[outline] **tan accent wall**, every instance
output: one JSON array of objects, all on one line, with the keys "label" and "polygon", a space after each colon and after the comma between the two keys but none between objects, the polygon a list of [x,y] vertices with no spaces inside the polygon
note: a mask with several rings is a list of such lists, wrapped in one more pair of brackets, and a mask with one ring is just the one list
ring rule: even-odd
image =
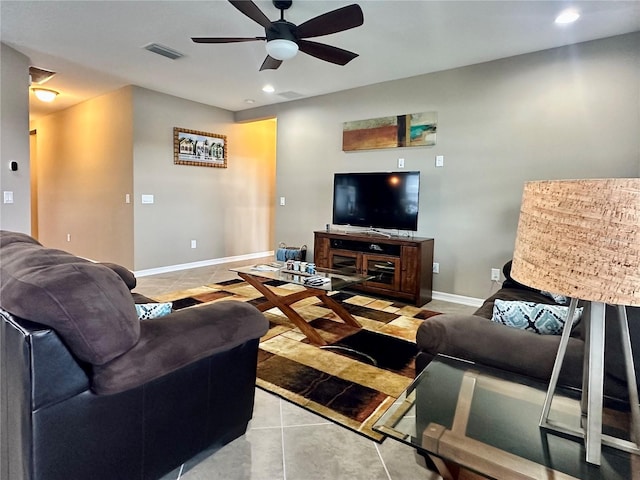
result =
[{"label": "tan accent wall", "polygon": [[45,246],[63,249],[77,255],[100,261],[111,261],[133,269],[133,205],[125,203],[125,196],[133,192],[132,88],[127,87],[84,102],[63,111],[43,117],[32,124],[37,132],[37,194],[39,239]]}]

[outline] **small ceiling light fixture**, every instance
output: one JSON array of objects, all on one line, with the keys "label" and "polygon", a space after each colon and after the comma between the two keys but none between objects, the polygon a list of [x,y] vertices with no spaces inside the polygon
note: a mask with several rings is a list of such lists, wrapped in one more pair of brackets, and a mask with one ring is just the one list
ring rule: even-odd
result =
[{"label": "small ceiling light fixture", "polygon": [[38,88],[33,88],[32,90],[38,99],[44,102],[52,102],[60,92],[58,92],[50,89]]},{"label": "small ceiling light fixture", "polygon": [[297,54],[298,50],[298,45],[293,41],[285,39],[275,39],[267,42],[266,47],[267,53],[274,59],[283,61],[288,60],[292,58]]},{"label": "small ceiling light fixture", "polygon": [[567,9],[569,10],[565,10],[558,15],[555,20],[555,23],[560,24],[569,24],[575,22],[581,16],[576,10],[572,9]]},{"label": "small ceiling light fixture", "polygon": [[262,89],[263,92],[267,93],[271,93],[275,92],[275,88],[271,85],[265,85]]},{"label": "small ceiling light fixture", "polygon": [[255,100],[253,99],[247,98],[249,99],[245,99],[244,102],[248,104],[254,104],[255,102]]}]

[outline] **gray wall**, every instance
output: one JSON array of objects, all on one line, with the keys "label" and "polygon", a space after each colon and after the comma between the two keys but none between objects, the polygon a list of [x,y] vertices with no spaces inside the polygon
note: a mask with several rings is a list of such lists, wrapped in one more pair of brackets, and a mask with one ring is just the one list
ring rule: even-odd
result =
[{"label": "gray wall", "polygon": [[[417,235],[435,238],[435,261],[440,263],[440,273],[434,276],[434,291],[484,299],[496,286],[490,280],[490,267],[501,267],[512,255],[523,183],[527,180],[565,178],[634,177],[640,175],[640,33],[635,33],[346,91],[237,113],[237,121],[276,115],[278,124],[276,197],[286,196],[286,206],[276,208],[275,239],[295,244],[313,244],[313,232],[331,221],[333,172],[396,170],[398,157],[405,157],[405,169],[421,171],[420,215]],[[433,147],[394,149],[346,153],[341,151],[342,123],[346,121],[432,110],[439,112],[437,145]],[[435,155],[445,155],[444,168],[434,168]]]},{"label": "gray wall", "polygon": [[[273,203],[275,180],[275,120],[246,125],[234,124],[232,112],[134,86],[133,131],[134,183],[134,228],[135,270],[151,269],[272,251],[274,247],[273,235],[274,211]],[[226,135],[228,143],[228,168],[219,168],[178,165],[173,164],[173,127]],[[154,194],[155,204],[141,204],[141,194]],[[191,249],[191,240],[196,240],[197,248]]]},{"label": "gray wall", "polygon": [[[29,120],[28,116],[29,108],[29,59],[20,53],[4,44],[0,44],[1,48],[0,87],[0,158],[0,229],[31,233],[30,192],[29,132]],[[13,204],[4,204],[3,199],[3,194],[6,190],[13,192]],[[10,161],[17,161],[19,166],[18,171],[14,172],[10,171],[9,166]]]}]

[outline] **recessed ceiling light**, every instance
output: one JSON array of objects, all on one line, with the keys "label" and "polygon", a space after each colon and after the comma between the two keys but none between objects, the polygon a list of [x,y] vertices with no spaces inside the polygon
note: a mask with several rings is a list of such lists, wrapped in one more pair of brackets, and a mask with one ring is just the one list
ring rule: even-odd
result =
[{"label": "recessed ceiling light", "polygon": [[255,102],[255,100],[253,99],[245,99],[244,102],[248,104],[254,104]]},{"label": "recessed ceiling light", "polygon": [[555,20],[555,23],[560,24],[567,24],[575,22],[580,16],[580,15],[576,10],[572,9],[567,9],[569,10],[565,10],[558,15]]},{"label": "recessed ceiling light", "polygon": [[275,88],[271,85],[265,85],[262,89],[263,92],[267,93],[271,93],[275,92]]}]

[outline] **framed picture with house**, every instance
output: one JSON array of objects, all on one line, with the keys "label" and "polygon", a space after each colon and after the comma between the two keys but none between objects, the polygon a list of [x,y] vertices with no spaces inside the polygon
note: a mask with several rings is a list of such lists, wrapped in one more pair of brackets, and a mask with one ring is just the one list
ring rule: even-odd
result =
[{"label": "framed picture with house", "polygon": [[217,134],[187,129],[178,127],[174,127],[174,164],[224,168],[227,168],[227,141],[226,136]]}]

